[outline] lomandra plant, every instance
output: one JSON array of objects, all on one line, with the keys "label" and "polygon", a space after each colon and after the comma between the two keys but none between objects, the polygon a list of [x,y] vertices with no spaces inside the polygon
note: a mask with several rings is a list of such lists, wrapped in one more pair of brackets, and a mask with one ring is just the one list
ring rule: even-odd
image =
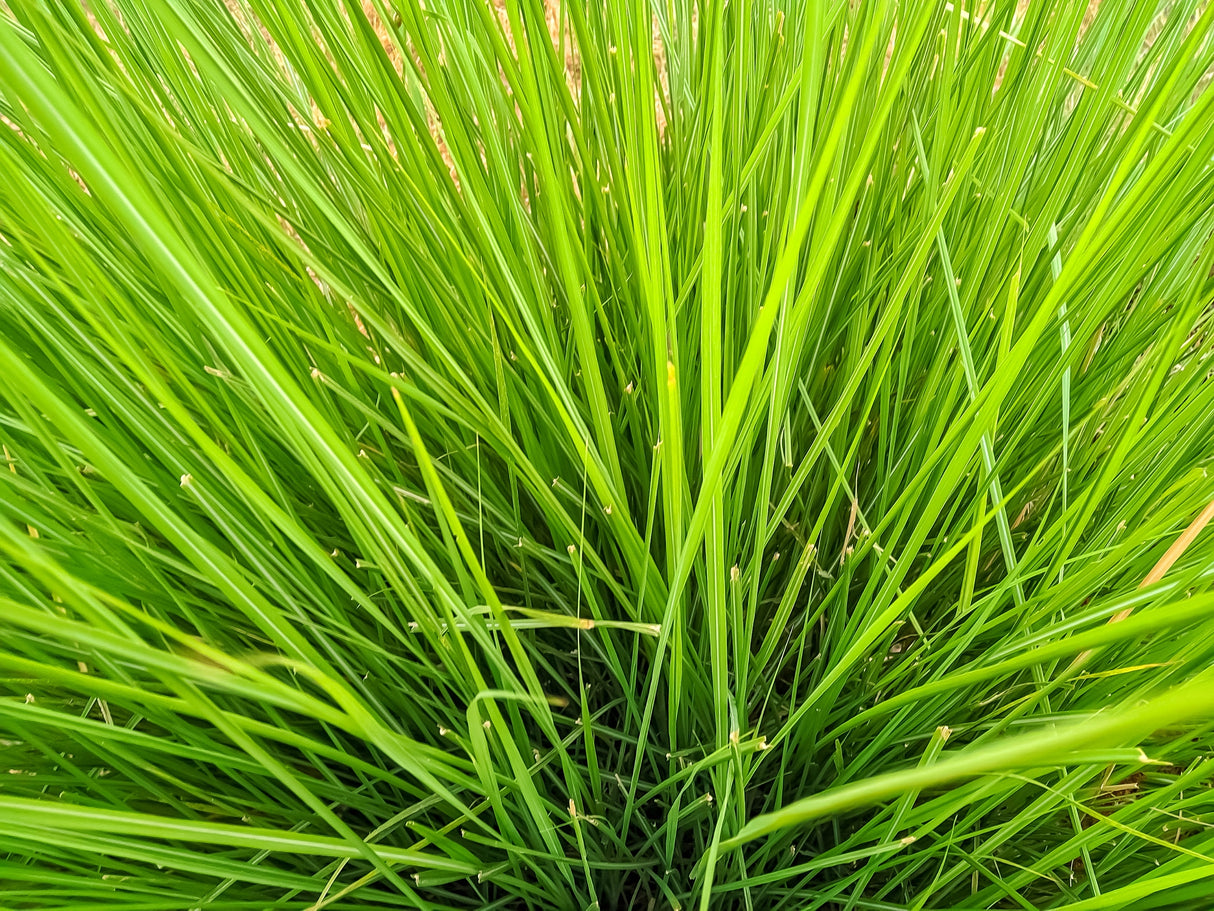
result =
[{"label": "lomandra plant", "polygon": [[0,29],[0,908],[84,911],[455,909],[1202,909],[1214,903],[1214,527],[1214,361],[1213,5],[1190,0],[1074,2],[569,2],[454,0],[4,0]]}]

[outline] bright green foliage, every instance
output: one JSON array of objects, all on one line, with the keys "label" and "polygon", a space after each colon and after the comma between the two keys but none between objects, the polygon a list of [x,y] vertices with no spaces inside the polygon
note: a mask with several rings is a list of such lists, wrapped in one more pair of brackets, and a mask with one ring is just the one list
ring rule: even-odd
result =
[{"label": "bright green foliage", "polygon": [[[666,909],[1207,908],[1214,894],[1214,529],[1172,546],[1214,497],[1214,243],[1214,4],[1133,0],[992,2],[756,0],[567,3],[550,23],[540,0],[367,0],[215,0],[6,0],[0,7],[0,778],[0,907],[7,909]],[[1141,586],[1169,549],[1163,582]]]}]

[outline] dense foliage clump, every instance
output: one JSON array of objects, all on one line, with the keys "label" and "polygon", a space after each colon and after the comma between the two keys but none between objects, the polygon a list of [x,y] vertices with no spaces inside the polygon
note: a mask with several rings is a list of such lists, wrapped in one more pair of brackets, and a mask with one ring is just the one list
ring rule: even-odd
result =
[{"label": "dense foliage clump", "polygon": [[1214,6],[1203,2],[788,2],[384,0],[8,0],[0,6],[0,776],[0,908],[80,911],[687,908],[754,909],[1204,908],[1214,903],[1214,675],[1214,477],[1214,243]]}]

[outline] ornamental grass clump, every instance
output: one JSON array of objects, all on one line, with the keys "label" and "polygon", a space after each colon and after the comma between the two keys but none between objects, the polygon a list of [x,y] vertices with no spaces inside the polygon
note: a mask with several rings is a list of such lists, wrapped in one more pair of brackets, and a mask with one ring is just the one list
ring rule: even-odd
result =
[{"label": "ornamental grass clump", "polygon": [[1214,6],[1203,2],[761,2],[466,0],[4,0],[0,29],[0,908],[39,911],[371,911],[375,909],[1144,909],[1214,905],[1214,492],[1214,90]]}]

